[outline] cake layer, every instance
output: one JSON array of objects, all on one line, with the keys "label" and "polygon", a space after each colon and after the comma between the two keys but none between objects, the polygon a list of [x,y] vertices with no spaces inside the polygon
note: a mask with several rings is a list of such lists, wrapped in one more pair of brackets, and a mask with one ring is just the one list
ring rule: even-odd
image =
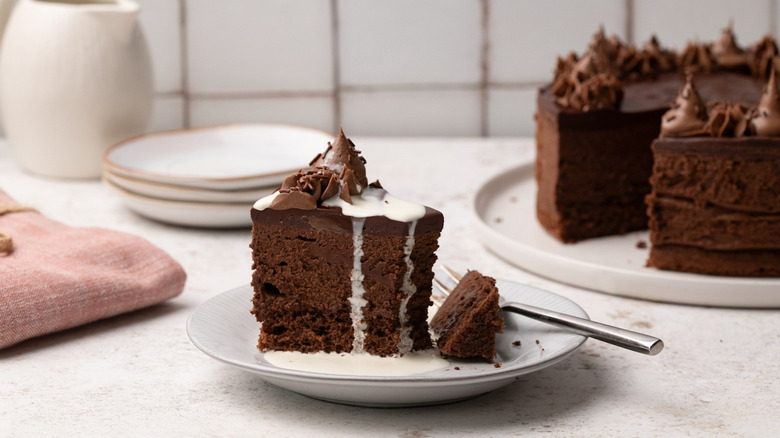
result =
[{"label": "cake layer", "polygon": [[[440,212],[427,208],[425,216],[414,222],[399,222],[380,216],[357,218],[343,215],[339,207],[320,207],[315,210],[252,210],[253,228],[253,285],[256,289],[253,312],[263,324],[258,347],[262,349],[291,350],[306,352],[352,352],[355,340],[353,325],[355,317],[364,322],[360,350],[373,354],[385,356],[399,353],[399,344],[405,339],[411,349],[423,349],[432,347],[425,314],[430,303],[432,272],[438,236],[443,225],[443,218]],[[364,291],[359,300],[367,300],[356,317],[353,300],[356,249],[359,245],[359,283]],[[413,270],[408,274],[407,249]],[[414,289],[409,300],[405,302],[409,286]],[[408,237],[413,226],[413,238]]]},{"label": "cake layer", "polygon": [[[590,113],[568,114],[544,104],[545,94],[541,93],[537,118],[537,153],[535,172],[538,190],[537,199],[537,212],[541,225],[557,238],[565,242],[574,242],[588,238],[627,232],[647,227],[643,199],[650,189],[648,181],[652,165],[652,156],[649,145],[659,132],[659,120],[663,110],[639,114],[628,114],[607,110]],[[582,123],[581,118],[589,119],[595,123]]]},{"label": "cake layer", "polygon": [[[780,276],[780,250],[752,250],[730,251],[714,251],[681,245],[652,245],[647,265],[660,269],[714,275],[739,276]],[[734,293],[740,293],[736,289]]]},{"label": "cake layer", "polygon": [[707,250],[730,250],[757,249],[780,250],[780,213],[746,213],[706,204],[698,204],[688,199],[660,197],[654,194],[647,197],[651,233],[650,238],[652,245],[667,245],[671,244],[691,246]]},{"label": "cake layer", "polygon": [[660,138],[653,143],[655,161],[652,182],[656,195],[678,197],[692,200],[697,204],[710,204],[733,210],[761,213],[780,213],[780,138],[760,137],[722,138],[701,137],[697,138]]}]

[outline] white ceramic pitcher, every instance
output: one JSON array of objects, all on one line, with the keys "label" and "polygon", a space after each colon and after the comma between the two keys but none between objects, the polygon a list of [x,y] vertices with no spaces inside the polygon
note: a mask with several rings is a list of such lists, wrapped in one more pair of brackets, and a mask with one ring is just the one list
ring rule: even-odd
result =
[{"label": "white ceramic pitcher", "polygon": [[41,175],[70,178],[95,178],[100,175],[102,157],[106,149],[117,142],[141,133],[146,129],[152,109],[153,81],[148,47],[138,22],[139,5],[128,0],[19,0],[7,24],[0,49],[0,104],[5,132],[18,161],[25,169]]}]

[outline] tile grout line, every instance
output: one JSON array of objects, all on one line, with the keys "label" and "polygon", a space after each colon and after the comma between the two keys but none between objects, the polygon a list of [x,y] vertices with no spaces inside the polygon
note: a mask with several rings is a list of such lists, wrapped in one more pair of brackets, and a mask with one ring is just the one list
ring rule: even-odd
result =
[{"label": "tile grout line", "polygon": [[[519,89],[536,88],[543,86],[546,82],[535,81],[525,82],[494,82],[487,81],[483,83],[460,83],[446,84],[442,83],[420,84],[357,85],[338,86],[339,92],[347,91],[352,92],[404,92],[427,91],[447,91],[470,90],[480,91],[484,88]],[[300,91],[260,91],[208,92],[188,93],[188,98],[201,100],[224,99],[262,99],[285,98],[314,98],[333,97],[333,92],[329,90],[302,90]],[[179,96],[180,92],[157,92],[157,97],[168,97]]]},{"label": "tile grout line", "polygon": [[338,132],[339,128],[342,124],[341,116],[342,106],[342,94],[340,72],[340,43],[339,21],[337,0],[331,0],[331,27],[332,33],[331,38],[332,42],[333,84],[332,94],[333,98],[334,122],[334,132]]},{"label": "tile grout line", "polygon": [[182,123],[184,128],[189,128],[191,125],[191,117],[190,113],[191,99],[189,88],[188,41],[187,32],[187,15],[186,0],[179,0],[179,14],[180,52],[181,74],[180,78],[181,82],[182,112]]},{"label": "tile grout line", "polygon": [[480,88],[480,137],[488,137],[488,126],[489,110],[488,93],[489,71],[489,5],[488,0],[481,0],[481,10],[482,14],[481,21],[481,34],[482,42],[480,52],[481,75]]},{"label": "tile grout line", "polygon": [[626,39],[627,43],[631,45],[635,44],[634,39],[633,30],[634,32],[634,19],[635,15],[634,10],[634,0],[625,0],[625,26],[624,30],[626,34]]}]

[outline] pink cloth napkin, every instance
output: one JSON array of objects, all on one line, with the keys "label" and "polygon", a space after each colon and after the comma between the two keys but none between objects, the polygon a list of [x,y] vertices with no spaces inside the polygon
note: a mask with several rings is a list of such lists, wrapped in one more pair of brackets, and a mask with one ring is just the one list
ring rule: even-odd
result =
[{"label": "pink cloth napkin", "polygon": [[[141,238],[123,233],[99,228],[75,228],[61,224],[33,211],[0,214],[0,231],[12,236],[14,248],[12,252],[0,255],[0,349],[34,337],[63,330],[152,305],[176,296],[182,292],[186,278],[183,268],[163,251]],[[14,200],[0,189],[0,204],[15,204]]]}]

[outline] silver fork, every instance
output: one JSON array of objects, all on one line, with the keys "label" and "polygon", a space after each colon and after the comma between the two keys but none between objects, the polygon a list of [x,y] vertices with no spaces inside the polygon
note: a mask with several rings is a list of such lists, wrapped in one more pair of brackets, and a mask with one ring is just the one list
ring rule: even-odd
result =
[{"label": "silver fork", "polygon": [[[508,301],[499,294],[499,305],[502,310],[522,315],[541,322],[547,323],[562,329],[615,345],[633,351],[653,356],[661,352],[664,347],[663,341],[659,338],[593,321],[554,311],[512,301]],[[450,268],[443,266],[444,271],[457,283],[463,278]],[[434,279],[436,285],[447,297],[452,291],[438,280]],[[525,285],[526,288],[532,288],[532,286]]]}]

